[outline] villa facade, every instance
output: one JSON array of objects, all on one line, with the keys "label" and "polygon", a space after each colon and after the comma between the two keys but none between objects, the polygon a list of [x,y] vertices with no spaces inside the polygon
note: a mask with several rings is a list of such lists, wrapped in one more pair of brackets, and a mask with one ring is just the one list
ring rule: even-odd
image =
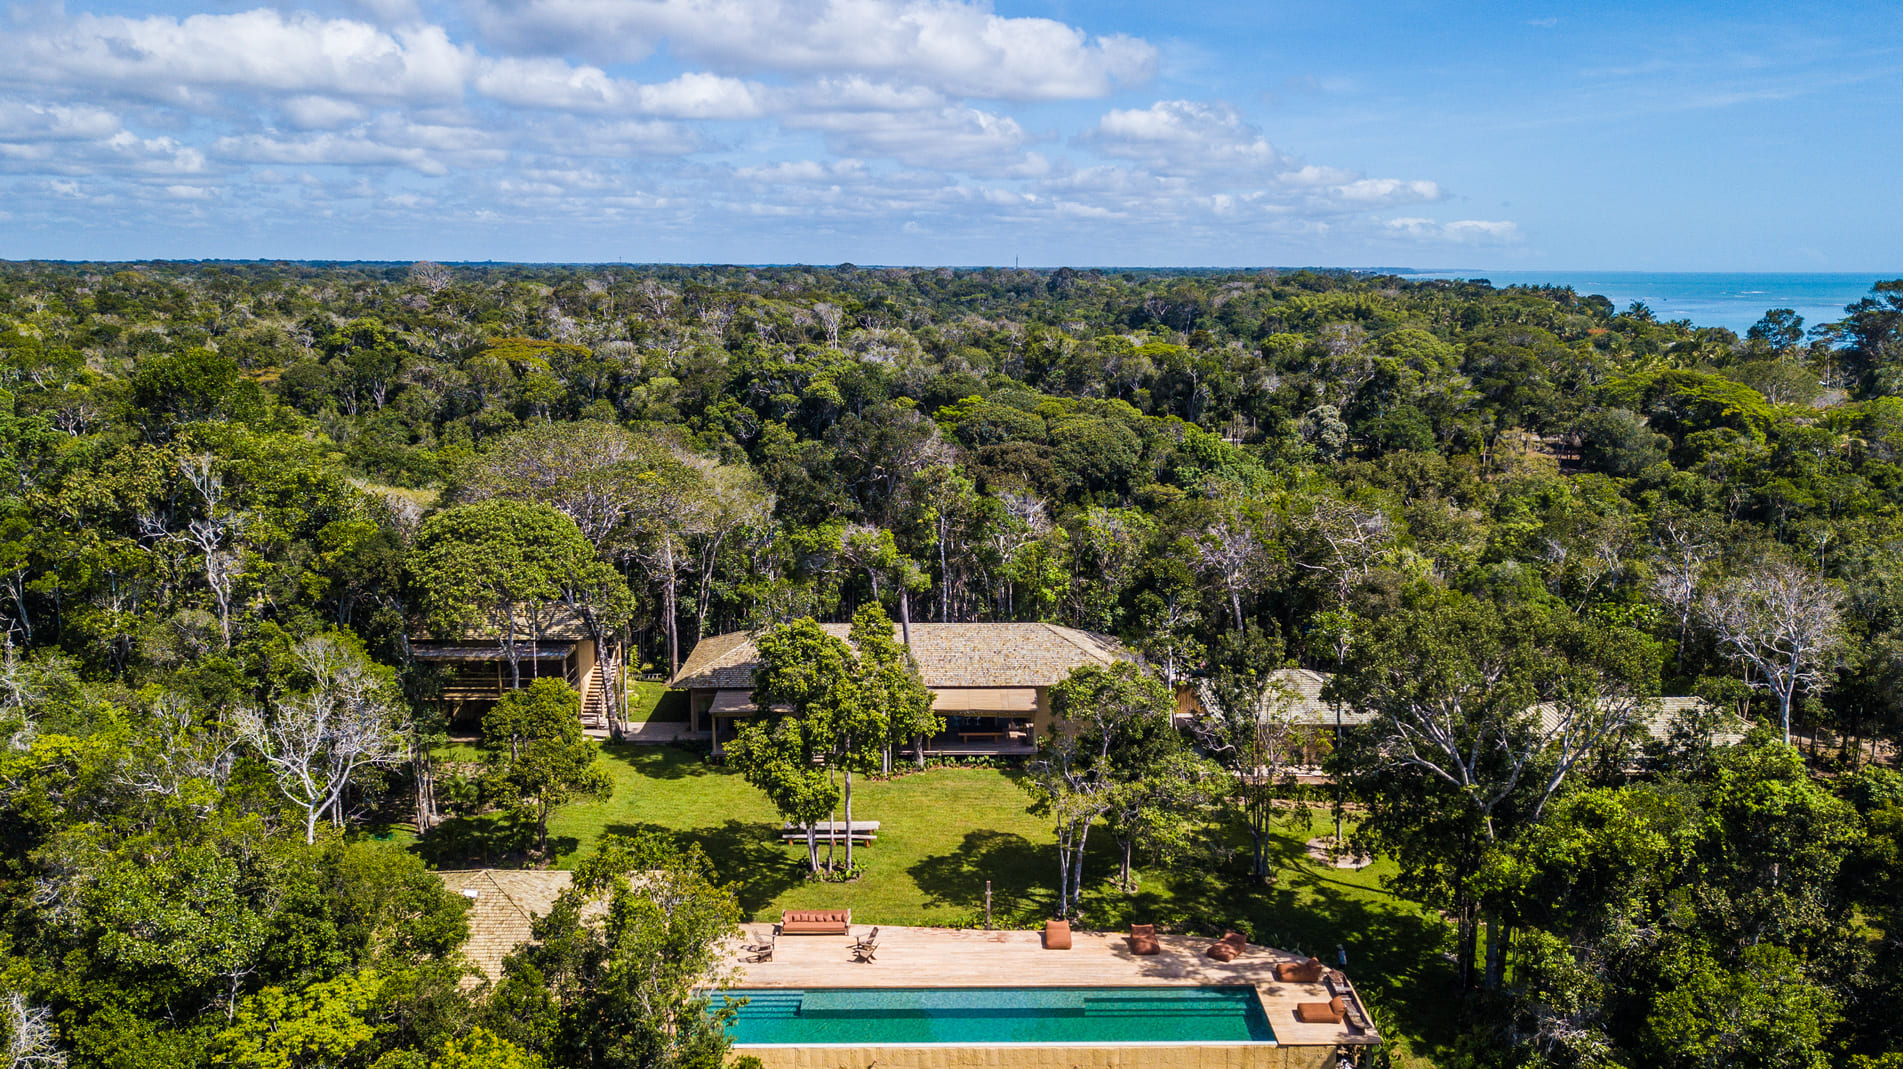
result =
[{"label": "villa facade", "polygon": [[[909,625],[909,645],[924,683],[934,694],[934,709],[947,720],[946,732],[924,743],[928,754],[1020,754],[1032,751],[1036,734],[1050,724],[1049,689],[1083,664],[1107,665],[1133,656],[1112,637],[1045,623],[916,623]],[[723,738],[731,739],[739,722],[758,714],[752,698],[753,674],[761,663],[751,633],[735,632],[703,639],[668,685],[687,691],[691,731],[710,731],[717,753]],[[821,624],[828,635],[844,640],[850,631],[847,624]]]},{"label": "villa facade", "polygon": [[501,627],[493,627],[452,641],[424,634],[411,640],[411,657],[436,668],[440,685],[438,700],[453,723],[479,716],[519,683],[523,688],[540,678],[561,678],[581,696],[581,720],[589,726],[604,726],[618,711],[620,668],[618,657],[612,654],[604,658],[592,633],[578,614],[562,609],[543,621],[518,623],[513,651],[500,639]]}]

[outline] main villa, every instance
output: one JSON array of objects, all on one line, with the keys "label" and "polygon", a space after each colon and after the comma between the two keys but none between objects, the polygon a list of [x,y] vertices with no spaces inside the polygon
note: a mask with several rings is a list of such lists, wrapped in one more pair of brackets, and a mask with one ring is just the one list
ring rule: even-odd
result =
[{"label": "main villa", "polygon": [[[922,678],[935,697],[934,708],[946,721],[946,732],[924,742],[928,754],[1023,754],[1033,750],[1033,740],[1050,722],[1049,690],[1075,669],[1087,665],[1107,666],[1133,655],[1109,636],[1046,623],[914,623],[905,629]],[[760,659],[750,633],[735,632],[704,638],[668,685],[688,692],[690,730],[710,732],[717,753],[723,738],[732,738],[735,721],[756,715],[751,690]],[[821,624],[825,632],[844,641],[850,629],[847,624]]]}]

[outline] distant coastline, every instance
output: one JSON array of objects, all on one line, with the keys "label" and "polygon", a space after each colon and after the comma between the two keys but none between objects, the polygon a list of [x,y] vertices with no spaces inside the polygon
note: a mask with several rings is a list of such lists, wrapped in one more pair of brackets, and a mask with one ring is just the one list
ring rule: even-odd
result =
[{"label": "distant coastline", "polygon": [[1688,319],[1697,327],[1726,327],[1742,335],[1771,308],[1791,308],[1803,317],[1806,327],[1842,319],[1845,306],[1868,295],[1872,284],[1881,279],[1903,277],[1903,273],[1849,273],[1650,272],[1474,270],[1396,272],[1409,279],[1457,278],[1489,280],[1494,286],[1547,285],[1570,286],[1582,294],[1603,294],[1622,312],[1632,301],[1643,301],[1661,321]]}]

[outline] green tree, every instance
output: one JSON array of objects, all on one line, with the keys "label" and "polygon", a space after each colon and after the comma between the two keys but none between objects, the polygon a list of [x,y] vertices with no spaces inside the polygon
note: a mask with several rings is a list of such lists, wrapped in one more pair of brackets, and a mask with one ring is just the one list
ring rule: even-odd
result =
[{"label": "green tree", "polygon": [[1841,1017],[1840,1004],[1834,994],[1805,977],[1800,959],[1785,947],[1764,945],[1745,948],[1737,969],[1693,953],[1664,962],[1668,985],[1655,1002],[1645,1024],[1647,1063],[1673,1069],[1705,1069],[1723,1066],[1777,1067],[1781,1069],[1824,1069],[1834,1063],[1828,1045],[1828,1033]]},{"label": "green tree", "polygon": [[1108,667],[1084,664],[1051,689],[1052,725],[1038,741],[1038,755],[1029,762],[1020,785],[1033,797],[1033,811],[1053,819],[1061,872],[1055,914],[1063,918],[1074,914],[1078,906],[1089,832],[1119,801],[1119,792],[1135,793],[1131,786],[1147,777],[1158,758],[1180,744],[1172,722],[1173,704],[1167,687],[1140,667],[1122,660]]},{"label": "green tree", "polygon": [[715,990],[729,981],[721,968],[723,942],[737,935],[741,911],[731,892],[715,884],[712,867],[697,846],[680,847],[660,839],[608,836],[576,867],[573,884],[532,927],[536,942],[520,949],[504,963],[508,980],[530,983],[554,994],[545,1011],[554,1017],[548,1060],[553,1064],[598,1066],[604,1069],[720,1069],[729,1044],[724,1028],[732,1010],[715,1006]]},{"label": "green tree", "polygon": [[492,631],[511,667],[512,685],[520,687],[520,661],[527,647],[532,651],[558,608],[584,600],[610,619],[632,606],[624,586],[572,521],[547,505],[499,498],[449,509],[430,517],[419,530],[406,567],[417,608],[428,625],[443,635]]},{"label": "green tree", "polygon": [[337,1069],[347,1066],[366,1066],[378,1031],[371,1014],[378,998],[379,976],[368,972],[317,982],[298,992],[270,986],[244,1001],[231,1025],[218,1036],[216,1044],[220,1063],[245,1069]]},{"label": "green tree", "polygon": [[895,640],[893,624],[879,605],[869,603],[854,614],[848,639],[854,650],[859,685],[869,707],[882,711],[885,723],[881,760],[883,772],[891,772],[894,750],[911,740],[919,768],[924,766],[923,739],[944,731],[944,719],[933,710],[934,695],[924,683],[909,647]]},{"label": "green tree", "polygon": [[1229,634],[1220,639],[1211,677],[1202,688],[1204,711],[1192,728],[1202,748],[1221,768],[1227,782],[1226,801],[1242,818],[1252,841],[1251,874],[1262,878],[1269,875],[1269,842],[1278,816],[1306,826],[1308,811],[1299,805],[1278,810],[1277,801],[1294,787],[1293,767],[1302,753],[1319,739],[1319,728],[1302,721],[1295,706],[1297,696],[1278,674],[1281,646],[1253,627],[1241,635]]},{"label": "green tree", "polygon": [[547,851],[547,819],[554,808],[578,797],[606,799],[614,786],[598,761],[598,748],[583,732],[579,717],[579,696],[562,680],[540,679],[524,689],[505,694],[482,718],[485,793],[533,821],[537,851]]},{"label": "green tree", "polygon": [[[1402,868],[1396,882],[1410,895],[1448,910],[1457,925],[1456,959],[1463,991],[1473,984],[1482,903],[1479,873],[1493,851],[1540,817],[1545,805],[1577,771],[1602,763],[1620,764],[1657,682],[1659,652],[1654,641],[1629,629],[1581,623],[1531,604],[1504,610],[1466,595],[1446,594],[1374,620],[1357,634],[1344,666],[1324,691],[1324,698],[1374,715],[1333,757],[1331,767],[1369,807],[1359,834],[1392,852]],[[1500,961],[1490,957],[1487,981],[1497,981]],[[1489,941],[1490,955],[1506,944],[1498,938]]]},{"label": "green tree", "polygon": [[763,792],[783,818],[800,826],[805,833],[810,873],[817,875],[821,872],[815,828],[818,822],[827,818],[839,802],[840,790],[830,773],[822,766],[798,722],[790,718],[776,720],[762,718],[743,726],[725,748],[726,761],[739,770],[748,783]]},{"label": "green tree", "polygon": [[[753,702],[771,716],[783,715],[794,723],[805,751],[831,771],[844,776],[843,801],[849,830],[853,813],[853,773],[877,771],[887,738],[886,712],[875,703],[862,678],[860,662],[851,645],[828,634],[808,617],[767,630],[756,642],[761,661],[754,678]],[[846,839],[848,869],[852,865],[853,843],[849,833]],[[868,629],[875,626],[868,617]]]}]

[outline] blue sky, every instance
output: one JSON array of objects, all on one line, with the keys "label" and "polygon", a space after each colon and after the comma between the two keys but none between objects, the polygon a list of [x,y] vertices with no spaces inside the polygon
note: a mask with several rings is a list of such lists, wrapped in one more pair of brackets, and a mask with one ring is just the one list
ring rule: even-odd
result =
[{"label": "blue sky", "polygon": [[1903,4],[1330,2],[1186,3],[890,0],[367,0],[16,4],[0,18],[0,258],[266,257],[380,259],[1098,265],[1324,265],[1596,270],[1895,271],[1903,234]]}]

